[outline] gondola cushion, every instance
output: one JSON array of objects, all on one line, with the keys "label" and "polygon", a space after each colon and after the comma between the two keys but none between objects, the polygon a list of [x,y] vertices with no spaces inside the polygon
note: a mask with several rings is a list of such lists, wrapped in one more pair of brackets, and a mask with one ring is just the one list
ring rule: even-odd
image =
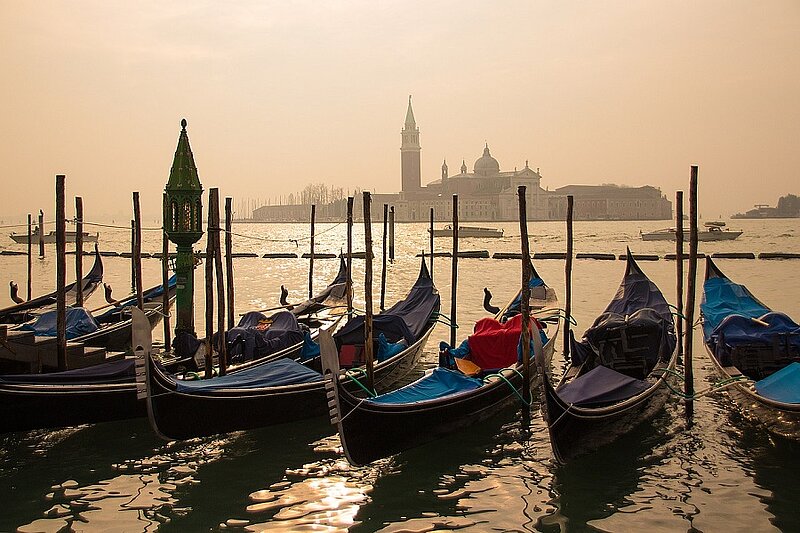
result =
[{"label": "gondola cushion", "polygon": [[797,404],[800,403],[800,363],[793,362],[770,376],[755,383],[755,388],[758,393],[766,398],[781,402]]}]

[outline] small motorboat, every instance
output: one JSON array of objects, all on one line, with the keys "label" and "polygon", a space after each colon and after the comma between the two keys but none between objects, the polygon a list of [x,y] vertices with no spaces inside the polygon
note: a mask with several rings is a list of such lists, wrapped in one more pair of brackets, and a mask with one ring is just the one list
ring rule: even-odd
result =
[{"label": "small motorboat", "polygon": [[[468,226],[458,226],[458,238],[503,238],[504,230],[500,229]],[[452,225],[447,225],[442,229],[433,229],[433,237],[452,237],[453,233],[453,229]]]},{"label": "small motorboat", "polygon": [[[698,231],[698,241],[706,242],[709,241],[719,241],[732,240],[737,238],[744,232],[727,229],[725,222],[707,222],[704,224],[705,230]],[[647,233],[639,232],[643,241],[661,241],[659,240],[676,241],[676,228],[667,228]],[[683,228],[684,240],[689,241],[689,228]]]}]

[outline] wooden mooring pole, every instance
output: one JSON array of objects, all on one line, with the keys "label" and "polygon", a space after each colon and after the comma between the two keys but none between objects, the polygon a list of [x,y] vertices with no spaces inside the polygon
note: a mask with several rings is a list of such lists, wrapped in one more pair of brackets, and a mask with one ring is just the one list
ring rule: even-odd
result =
[{"label": "wooden mooring pole", "polygon": [[32,216],[29,212],[27,219],[28,223],[27,226],[28,230],[27,249],[27,300],[30,301],[32,296],[32,241],[31,243],[32,235]]},{"label": "wooden mooring pole", "polygon": [[209,196],[206,239],[205,270],[205,324],[206,328],[205,345],[205,378],[209,379],[213,377],[213,344],[214,298],[213,278],[214,264],[214,240],[212,235],[213,231],[213,189],[209,189]]},{"label": "wooden mooring pole", "polygon": [[686,330],[684,336],[684,351],[685,395],[690,398],[686,400],[686,412],[687,418],[691,419],[693,415],[693,402],[691,398],[694,394],[692,356],[693,328],[694,318],[697,263],[698,233],[697,222],[698,222],[697,195],[698,167],[694,164],[691,168],[689,195],[689,205],[690,239],[686,307]]},{"label": "wooden mooring pole", "polygon": [[315,244],[315,220],[316,204],[311,204],[310,230],[310,254],[308,288],[308,298],[313,298],[313,276],[314,266]]},{"label": "wooden mooring pole", "polygon": [[353,309],[353,298],[352,275],[352,241],[353,219],[353,211],[354,197],[347,197],[347,217],[346,221],[347,227],[347,256],[346,269],[347,273],[346,286],[346,293],[348,318],[352,317]]},{"label": "wooden mooring pole", "polygon": [[684,243],[683,220],[683,191],[677,191],[676,194],[676,286],[677,297],[676,308],[678,316],[675,321],[678,343],[679,357],[683,356],[683,320],[683,295],[684,287],[683,264],[684,253],[683,252]]},{"label": "wooden mooring pole", "polygon": [[434,209],[432,206],[430,209],[429,238],[430,244],[430,264],[429,271],[432,281],[434,278]]},{"label": "wooden mooring pole", "polygon": [[372,245],[371,214],[370,209],[371,197],[369,191],[363,191],[363,214],[365,234],[365,305],[364,338],[365,340],[364,349],[367,373],[367,387],[374,390],[373,329],[372,275]]},{"label": "wooden mooring pole", "polygon": [[137,306],[141,311],[144,308],[143,295],[141,252],[141,218],[140,211],[139,192],[133,192],[134,226],[134,232],[133,236],[134,240],[133,260],[133,269],[135,284],[135,290],[137,302]]},{"label": "wooden mooring pole", "polygon": [[458,270],[458,195],[453,193],[452,202],[452,237],[453,241],[452,245],[453,249],[452,253],[451,272],[451,298],[450,321],[450,345],[455,348],[456,344],[457,312],[457,292]]},{"label": "wooden mooring pole", "polygon": [[[162,276],[162,285],[163,289],[162,300],[163,326],[164,347],[167,352],[171,350],[170,306],[169,287],[169,242],[166,227],[162,227],[162,258],[161,262]],[[168,207],[166,192],[163,195],[163,204],[165,212]]]},{"label": "wooden mooring pole", "polygon": [[394,261],[395,257],[395,207],[391,206],[389,214],[389,257],[390,261]]},{"label": "wooden mooring pole", "polygon": [[569,358],[570,350],[571,308],[571,294],[572,282],[571,278],[573,255],[573,213],[574,199],[573,195],[567,195],[566,229],[567,232],[565,274],[565,312],[564,325],[563,352],[565,359]]},{"label": "wooden mooring pole", "polygon": [[41,209],[39,212],[39,224],[38,228],[39,228],[38,234],[39,252],[39,258],[45,258],[44,233],[44,214]]},{"label": "wooden mooring pole", "polygon": [[135,259],[136,235],[135,220],[132,219],[130,222],[131,231],[130,244],[131,262],[130,260],[131,275],[130,273],[131,285],[131,292],[135,294],[136,288],[136,272]]},{"label": "wooden mooring pole", "polygon": [[521,338],[523,365],[523,376],[522,395],[524,400],[529,403],[531,399],[530,380],[531,372],[530,368],[531,362],[530,348],[531,344],[530,317],[530,294],[531,264],[527,225],[526,192],[526,186],[522,185],[518,187],[519,219],[521,238],[522,270],[522,285],[520,299],[520,310],[522,323]]},{"label": "wooden mooring pole", "polygon": [[223,271],[222,256],[222,249],[220,236],[221,230],[219,192],[217,188],[212,188],[211,190],[213,225],[213,234],[209,234],[209,238],[213,238],[214,244],[214,261],[216,285],[217,309],[218,353],[219,375],[223,377],[226,373],[227,363],[227,350],[225,322],[226,316],[225,284]]},{"label": "wooden mooring pole", "polygon": [[[65,175],[56,175],[56,288],[57,294],[56,298],[57,346],[57,362],[59,371],[67,371],[67,354],[66,349],[67,345],[66,332],[66,260],[65,256],[66,248],[65,193]],[[40,225],[40,235],[44,232]]]},{"label": "wooden mooring pole", "polygon": [[387,247],[388,215],[388,204],[383,204],[383,224],[382,247],[382,268],[381,283],[380,306],[382,312],[385,308],[385,295],[386,287],[387,265]]},{"label": "wooden mooring pole", "polygon": [[84,299],[82,282],[83,272],[83,203],[81,197],[75,197],[76,221],[76,236],[75,240],[76,246],[75,265],[76,281],[76,294],[75,307],[82,307]]},{"label": "wooden mooring pole", "polygon": [[227,328],[229,330],[235,327],[234,292],[234,280],[232,240],[232,197],[226,197],[225,206],[225,246],[226,268],[227,306]]}]

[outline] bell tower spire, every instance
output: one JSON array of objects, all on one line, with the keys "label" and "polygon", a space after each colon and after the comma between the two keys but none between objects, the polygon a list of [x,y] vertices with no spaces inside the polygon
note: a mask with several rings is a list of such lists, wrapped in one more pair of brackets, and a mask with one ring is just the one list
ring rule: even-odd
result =
[{"label": "bell tower spire", "polygon": [[421,170],[420,157],[421,147],[419,141],[419,128],[417,127],[412,107],[411,95],[409,95],[408,106],[403,130],[401,132],[401,180],[402,192],[418,191],[421,187]]}]

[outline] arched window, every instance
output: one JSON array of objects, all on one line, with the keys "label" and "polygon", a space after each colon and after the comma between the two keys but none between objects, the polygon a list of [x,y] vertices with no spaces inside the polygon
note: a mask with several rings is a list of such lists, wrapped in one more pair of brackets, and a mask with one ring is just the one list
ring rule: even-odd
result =
[{"label": "arched window", "polygon": [[184,202],[182,217],[182,227],[183,231],[190,231],[192,226],[192,213],[191,204],[188,200]]},{"label": "arched window", "polygon": [[173,200],[171,203],[171,231],[178,231],[178,214],[177,203]]}]

